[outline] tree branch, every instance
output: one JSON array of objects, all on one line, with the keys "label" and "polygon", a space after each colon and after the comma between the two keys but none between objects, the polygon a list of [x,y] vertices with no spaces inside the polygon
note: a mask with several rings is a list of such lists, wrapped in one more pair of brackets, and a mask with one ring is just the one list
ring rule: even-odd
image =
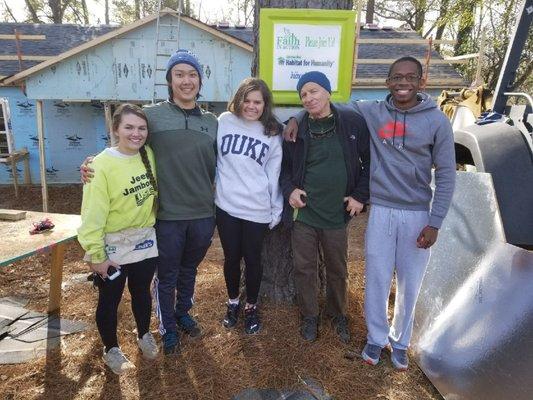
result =
[{"label": "tree branch", "polygon": [[62,6],[60,6],[61,14],[61,16],[63,16],[65,11],[66,11],[67,7],[71,6],[71,9],[73,9],[72,4],[72,0],[64,0]]},{"label": "tree branch", "polygon": [[4,2],[6,9],[7,13],[8,13],[15,23],[17,23],[18,22],[14,15],[13,15],[12,11],[8,5],[6,0],[4,0]]},{"label": "tree branch", "polygon": [[432,25],[426,32],[423,36],[424,39],[428,38],[428,37],[436,26],[437,26],[439,22],[437,19]]},{"label": "tree branch", "polygon": [[82,13],[83,15],[84,23],[85,25],[89,25],[89,16],[86,0],[81,0]]},{"label": "tree branch", "polygon": [[[81,15],[79,11],[71,4],[69,6],[72,11],[75,18],[80,24],[83,24],[84,22],[83,15]],[[64,11],[66,11],[65,9]]]},{"label": "tree branch", "polygon": [[25,3],[28,10],[30,14],[32,22],[35,23],[42,23],[42,22],[38,16],[36,11],[30,0],[25,0]]},{"label": "tree branch", "polygon": [[[406,17],[405,14],[403,14],[393,10],[391,10],[383,6],[380,6],[376,4],[375,14],[384,18],[389,18],[389,19],[393,18],[398,20],[405,21]],[[384,14],[384,12],[388,12],[390,14],[388,15]]]}]

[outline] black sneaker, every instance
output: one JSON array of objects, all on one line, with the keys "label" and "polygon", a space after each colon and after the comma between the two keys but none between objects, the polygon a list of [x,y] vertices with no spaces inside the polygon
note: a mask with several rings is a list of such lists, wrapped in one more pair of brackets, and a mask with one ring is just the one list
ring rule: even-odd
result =
[{"label": "black sneaker", "polygon": [[190,337],[195,338],[201,335],[201,330],[196,321],[188,314],[181,316],[177,319],[177,324],[179,329],[190,336]]},{"label": "black sneaker", "polygon": [[336,332],[343,343],[347,343],[349,342],[351,337],[350,333],[348,329],[348,324],[347,317],[343,315],[339,315],[341,316],[334,317],[332,322]]},{"label": "black sneaker", "polygon": [[245,309],[245,332],[248,334],[254,334],[258,333],[261,327],[259,316],[258,308],[254,305],[255,306]]},{"label": "black sneaker", "polygon": [[227,305],[227,309],[226,314],[223,320],[223,323],[224,327],[229,328],[235,326],[238,320],[238,317],[240,309],[240,303],[233,304],[228,302]]},{"label": "black sneaker", "polygon": [[171,332],[169,331],[164,334],[162,339],[163,343],[163,351],[165,355],[169,355],[176,354],[180,352],[180,337],[178,332]]},{"label": "black sneaker", "polygon": [[317,340],[318,326],[318,317],[304,317],[301,324],[300,333],[304,340],[311,342]]}]

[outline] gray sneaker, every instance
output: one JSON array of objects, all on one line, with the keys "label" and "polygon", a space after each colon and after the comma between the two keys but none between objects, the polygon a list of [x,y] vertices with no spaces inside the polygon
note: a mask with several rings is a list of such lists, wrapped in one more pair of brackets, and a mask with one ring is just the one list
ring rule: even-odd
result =
[{"label": "gray sneaker", "polygon": [[366,343],[366,344],[361,354],[362,357],[365,362],[366,363],[373,366],[377,365],[380,359],[382,348],[379,346]]},{"label": "gray sneaker", "polygon": [[106,353],[104,350],[103,358],[104,362],[111,370],[115,374],[119,375],[127,371],[135,368],[134,364],[129,361],[123,353],[119,347],[113,347]]},{"label": "gray sneaker", "polygon": [[318,317],[303,317],[300,330],[301,335],[304,340],[311,342],[317,340],[318,324]]},{"label": "gray sneaker", "polygon": [[392,348],[391,355],[391,360],[394,367],[396,369],[400,371],[404,371],[408,369],[409,359],[407,354],[407,350],[398,349],[396,348]]},{"label": "gray sneaker", "polygon": [[141,351],[144,358],[148,360],[154,360],[158,355],[159,351],[158,346],[155,339],[151,333],[147,331],[142,338],[137,339],[138,346]]}]

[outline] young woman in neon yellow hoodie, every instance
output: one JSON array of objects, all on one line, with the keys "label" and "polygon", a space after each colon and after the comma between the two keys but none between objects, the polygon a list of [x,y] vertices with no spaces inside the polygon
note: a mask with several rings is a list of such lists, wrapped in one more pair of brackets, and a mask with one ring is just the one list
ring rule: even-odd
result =
[{"label": "young woman in neon yellow hoodie", "polygon": [[130,104],[119,105],[113,116],[112,131],[117,140],[117,145],[106,149],[96,156],[93,161],[94,177],[84,188],[81,214],[82,224],[78,231],[78,240],[86,252],[84,260],[88,262],[94,274],[94,281],[100,293],[96,313],[96,323],[104,345],[103,361],[114,373],[119,374],[134,367],[119,348],[117,336],[117,310],[127,280],[132,300],[132,309],[136,322],[139,348],[146,359],[156,359],[158,352],[157,344],[149,331],[151,311],[151,301],[150,287],[156,266],[157,246],[154,229],[157,194],[157,186],[155,176],[155,163],[152,151],[145,144],[148,133],[146,116],[140,107]]}]

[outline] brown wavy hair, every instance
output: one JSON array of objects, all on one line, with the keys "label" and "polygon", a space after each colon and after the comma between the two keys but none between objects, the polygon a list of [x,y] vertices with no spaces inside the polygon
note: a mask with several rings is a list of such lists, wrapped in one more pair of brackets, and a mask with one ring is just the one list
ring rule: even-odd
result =
[{"label": "brown wavy hair", "polygon": [[265,82],[258,78],[247,78],[242,81],[233,97],[228,105],[228,110],[238,117],[242,117],[242,111],[245,99],[248,94],[254,91],[258,91],[261,93],[264,103],[264,107],[263,112],[259,120],[263,125],[265,129],[264,133],[268,136],[274,136],[281,133],[281,125],[273,114],[273,109],[274,105],[272,95],[270,90]]},{"label": "brown wavy hair", "polygon": [[[124,103],[117,107],[112,117],[112,129],[113,133],[117,131],[120,124],[124,115],[132,114],[144,120],[148,124],[147,118],[144,112],[141,107],[130,103]],[[139,150],[140,156],[146,171],[147,176],[153,189],[154,189],[156,198],[158,189],[156,180],[153,173],[148,157],[145,145],[143,145]]]}]

